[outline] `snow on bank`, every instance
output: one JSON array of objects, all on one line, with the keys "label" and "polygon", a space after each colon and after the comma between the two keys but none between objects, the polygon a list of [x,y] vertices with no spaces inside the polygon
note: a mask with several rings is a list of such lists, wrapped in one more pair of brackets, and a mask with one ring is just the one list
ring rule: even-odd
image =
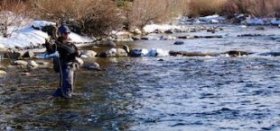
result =
[{"label": "snow on bank", "polygon": [[[45,43],[45,39],[49,39],[49,38],[48,34],[40,30],[35,30],[37,29],[32,28],[32,26],[40,29],[45,26],[50,25],[55,25],[55,23],[46,21],[33,21],[32,23],[28,24],[25,26],[20,27],[19,29],[13,32],[12,33],[9,37],[5,38],[4,37],[0,37],[0,47],[11,48],[19,47],[20,48],[31,47],[35,47]],[[71,32],[69,36],[72,42],[81,43],[92,42],[93,40],[89,38],[83,37],[79,35]],[[13,27],[8,27],[11,28],[15,28]]]},{"label": "snow on bank", "polygon": [[144,32],[149,33],[155,32],[157,30],[161,32],[164,32],[168,30],[180,29],[184,28],[184,27],[176,25],[161,24],[149,24],[151,25],[146,25],[143,29]]},{"label": "snow on bank", "polygon": [[165,24],[154,24],[146,25],[143,29],[143,31],[147,33],[151,33],[156,31],[163,32],[170,30],[177,30],[186,31],[188,30],[186,26],[186,25],[195,24],[219,24],[224,23],[226,19],[224,17],[217,15],[210,15],[212,16],[208,16],[196,18],[194,19],[195,18],[182,17],[176,18],[176,22],[177,21],[175,25]]}]

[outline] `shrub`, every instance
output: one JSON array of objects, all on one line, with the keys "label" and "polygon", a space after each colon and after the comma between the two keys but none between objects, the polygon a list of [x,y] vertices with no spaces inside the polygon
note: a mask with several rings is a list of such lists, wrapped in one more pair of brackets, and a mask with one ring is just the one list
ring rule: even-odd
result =
[{"label": "shrub", "polygon": [[208,0],[190,0],[189,3],[189,7],[188,5],[189,9],[188,16],[195,17],[200,16],[204,16],[208,15],[217,14],[221,13],[224,5],[227,0],[211,0],[211,2]]},{"label": "shrub", "polygon": [[231,15],[235,13],[240,13],[249,14],[253,16],[259,17],[268,16],[272,17],[277,16],[279,17],[280,5],[279,1],[277,0],[228,0],[225,5],[224,8],[224,14],[227,15]]},{"label": "shrub", "polygon": [[120,12],[114,2],[110,0],[73,0],[40,0],[35,2],[35,8],[37,11],[40,18],[46,19],[58,22],[65,21],[72,23],[74,22],[76,27],[80,28],[81,32],[85,33],[89,35],[109,35],[110,30],[114,29],[119,28],[122,23],[121,20]]},{"label": "shrub", "polygon": [[130,24],[131,25],[142,27],[148,23],[151,22],[156,22],[161,23],[159,22],[164,22],[175,16],[177,16],[181,14],[185,11],[187,5],[187,1],[189,0],[134,0],[130,8],[129,10],[128,8],[128,21]]}]

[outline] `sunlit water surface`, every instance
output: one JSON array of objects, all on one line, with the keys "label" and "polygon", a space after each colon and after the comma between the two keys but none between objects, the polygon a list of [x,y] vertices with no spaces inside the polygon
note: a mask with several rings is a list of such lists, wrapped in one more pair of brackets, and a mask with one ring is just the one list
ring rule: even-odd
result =
[{"label": "sunlit water surface", "polygon": [[[50,69],[35,70],[28,73],[21,69],[8,68],[8,77],[0,80],[0,130],[113,130],[163,130],[180,130],[184,131],[195,130],[280,130],[280,57],[263,56],[257,54],[267,52],[280,52],[280,29],[267,27],[266,31],[256,31],[254,27],[248,28],[242,28],[238,26],[225,26],[224,30],[215,35],[224,35],[223,39],[198,39],[186,40],[184,45],[173,45],[174,41],[137,41],[129,45],[134,48],[161,48],[167,50],[171,50],[220,53],[231,50],[239,50],[253,52],[258,55],[239,57],[218,56],[214,57],[168,57],[156,58],[152,57],[132,58],[101,58],[90,60],[98,62],[106,70],[98,71],[79,70],[76,75],[75,94],[71,100],[58,99],[47,100],[57,87],[59,76]],[[257,37],[236,37],[240,34],[256,33],[265,35]],[[201,35],[214,35],[204,32],[192,34]]]}]

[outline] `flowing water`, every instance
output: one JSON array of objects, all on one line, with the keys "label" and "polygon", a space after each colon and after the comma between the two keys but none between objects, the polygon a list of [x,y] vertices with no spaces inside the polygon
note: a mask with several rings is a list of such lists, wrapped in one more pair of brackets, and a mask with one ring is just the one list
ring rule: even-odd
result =
[{"label": "flowing water", "polygon": [[[174,41],[137,41],[129,45],[134,48],[160,48],[171,50],[198,52],[210,52],[219,53],[231,50],[240,50],[256,53],[250,56],[236,57],[229,57],[225,55],[214,57],[163,57],[159,58],[153,57],[131,58],[97,58],[89,61],[96,61],[106,70],[100,71],[79,70],[76,75],[75,94],[73,98],[68,100],[60,99],[47,99],[53,92],[58,84],[58,74],[54,73],[51,68],[35,70],[28,73],[23,69],[7,68],[8,76],[0,80],[0,130],[7,130],[107,130],[148,130],[152,131],[159,130],[165,131],[174,130],[182,131],[197,130],[201,131],[224,130],[280,130],[280,58],[276,55],[270,56],[271,52],[280,52],[280,32],[278,28],[267,27],[265,31],[256,31],[255,27],[243,28],[236,26],[224,26],[224,30],[217,33],[225,37],[218,39],[199,39],[185,40],[185,45],[173,45]],[[263,34],[256,37],[236,37],[240,34]],[[205,35],[213,35],[205,32],[192,34]]]}]

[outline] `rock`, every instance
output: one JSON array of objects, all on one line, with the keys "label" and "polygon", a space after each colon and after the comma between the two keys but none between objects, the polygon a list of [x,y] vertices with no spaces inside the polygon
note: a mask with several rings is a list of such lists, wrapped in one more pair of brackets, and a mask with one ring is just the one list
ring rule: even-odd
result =
[{"label": "rock", "polygon": [[199,38],[211,39],[214,38],[223,38],[223,36],[221,35],[210,35],[208,36],[195,36],[193,37],[198,39]]},{"label": "rock", "polygon": [[98,71],[103,70],[99,67],[101,66],[97,63],[95,62],[93,63],[89,63],[84,65],[83,68],[84,68],[88,70],[93,70]]},{"label": "rock", "polygon": [[6,67],[0,64],[0,70],[5,70],[6,68]]},{"label": "rock", "polygon": [[110,47],[116,47],[117,46],[115,42],[112,42],[114,41],[108,38],[107,40],[103,40],[98,43],[99,46]]},{"label": "rock", "polygon": [[142,32],[139,28],[135,28],[130,31],[130,32],[134,34],[135,35],[141,35],[142,33]]},{"label": "rock", "polygon": [[214,28],[209,28],[211,29],[207,29],[206,31],[214,34],[215,32],[216,34],[216,29]]},{"label": "rock", "polygon": [[19,51],[11,51],[4,53],[4,58],[13,59],[18,59],[22,58],[22,57],[24,53],[25,52]]},{"label": "rock", "polygon": [[85,51],[81,51],[81,57],[84,58],[93,58],[98,54],[94,51],[90,50],[83,50]]},{"label": "rock", "polygon": [[228,51],[223,54],[225,54],[230,55],[228,56],[235,57],[244,56],[252,54],[252,53],[247,52],[243,51],[239,51],[233,50],[232,51]]},{"label": "rock", "polygon": [[7,47],[6,49],[5,46],[1,44],[0,45],[0,51],[7,51]]},{"label": "rock", "polygon": [[11,64],[19,66],[24,68],[25,66],[26,68],[28,64],[29,63],[23,60],[17,60],[15,61]]},{"label": "rock", "polygon": [[7,74],[5,71],[1,70],[0,71],[0,78],[2,78],[6,76]]},{"label": "rock", "polygon": [[141,40],[141,36],[139,35],[135,36],[132,36],[132,38],[134,41],[139,40]]},{"label": "rock", "polygon": [[162,35],[164,36],[160,36],[160,40],[176,40],[176,37],[174,36],[166,35],[168,36]]},{"label": "rock", "polygon": [[76,58],[76,62],[80,65],[78,66],[82,66],[84,63],[84,61],[80,58]]},{"label": "rock", "polygon": [[160,36],[159,36],[156,34],[151,34],[144,36],[140,39],[143,40],[160,40]]},{"label": "rock", "polygon": [[163,32],[166,34],[174,34],[174,31],[170,29]]},{"label": "rock", "polygon": [[27,67],[29,70],[33,70],[38,68],[39,66],[35,61],[31,60],[29,61],[28,62]]},{"label": "rock", "polygon": [[243,34],[241,35],[236,36],[238,37],[258,37],[263,35],[261,34]]},{"label": "rock", "polygon": [[117,41],[133,41],[132,38],[132,34],[129,32],[125,31],[122,31],[115,33],[116,38],[114,39]]},{"label": "rock", "polygon": [[184,43],[184,41],[177,41],[173,44],[176,45],[183,45]]},{"label": "rock", "polygon": [[256,30],[260,30],[261,31],[265,30],[265,27],[261,26],[260,27],[256,27]]},{"label": "rock", "polygon": [[176,38],[181,39],[194,39],[196,37],[192,36],[179,36]]},{"label": "rock", "polygon": [[39,67],[37,68],[49,68],[50,67],[50,63],[46,61],[40,60],[35,62],[37,63]]},{"label": "rock", "polygon": [[34,52],[30,51],[25,51],[27,52],[23,53],[22,57],[25,58],[34,58],[35,55]]},{"label": "rock", "polygon": [[116,51],[116,56],[119,57],[124,57],[128,56],[128,54],[125,50],[121,48],[117,48]]}]

